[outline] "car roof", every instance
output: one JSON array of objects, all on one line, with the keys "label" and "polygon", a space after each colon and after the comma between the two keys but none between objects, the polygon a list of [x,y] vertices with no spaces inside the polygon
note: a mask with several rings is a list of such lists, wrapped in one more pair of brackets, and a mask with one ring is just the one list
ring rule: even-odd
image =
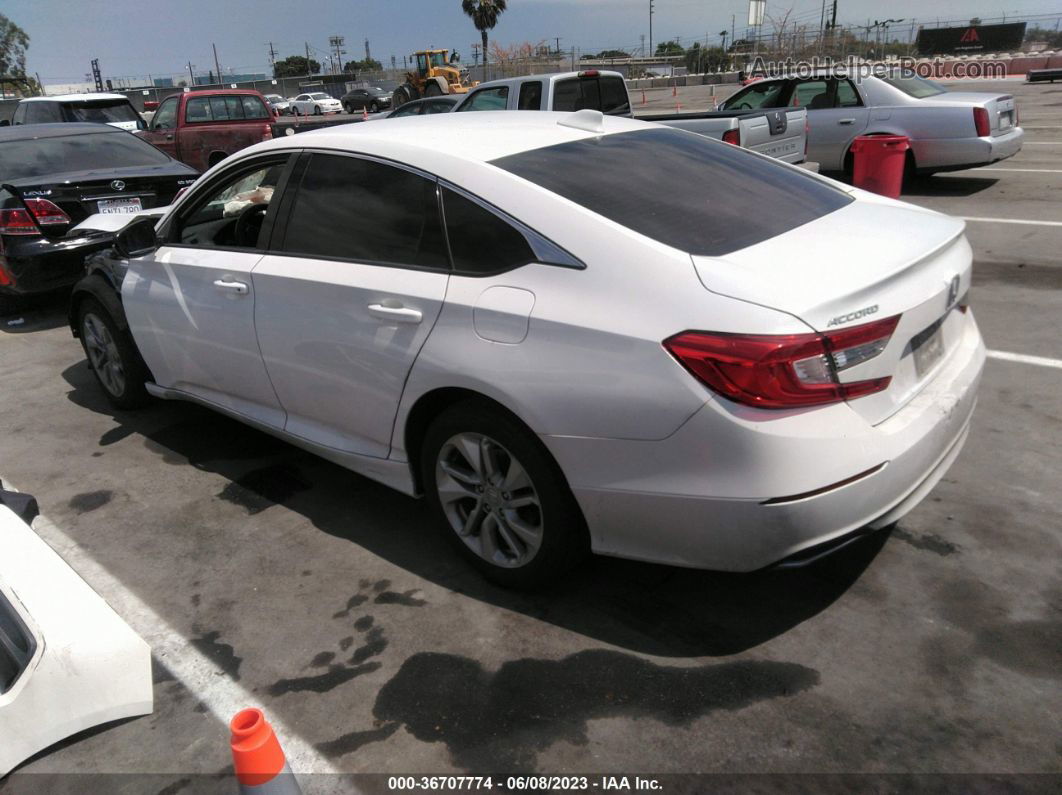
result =
[{"label": "car roof", "polygon": [[195,89],[189,91],[172,94],[169,96],[178,95],[185,95],[189,97],[221,95],[248,95],[261,96],[260,92],[254,89]]},{"label": "car roof", "polygon": [[105,124],[78,122],[69,123],[46,123],[0,127],[0,141],[24,140],[29,139],[76,136],[85,134],[124,133],[125,131],[111,125]]},{"label": "car roof", "polygon": [[69,94],[49,96],[29,97],[20,100],[24,103],[45,101],[50,102],[100,101],[98,100],[110,101],[119,100],[124,101],[128,101],[128,97],[122,94],[112,93],[83,93],[81,94]]},{"label": "car roof", "polygon": [[480,83],[476,88],[481,88],[487,86],[509,85],[533,81],[558,81],[564,79],[576,78],[590,72],[597,72],[597,77],[609,77],[623,79],[623,75],[617,71],[594,69],[586,69],[584,70],[526,75],[521,77],[504,78]]},{"label": "car roof", "polygon": [[[593,137],[603,133],[565,126],[559,122],[572,121],[577,114],[535,111],[481,111],[383,119],[372,124],[355,123],[312,130],[297,137],[308,146],[354,151],[364,148],[382,152],[393,149],[417,154],[417,160],[431,160],[436,153],[467,161],[484,162],[526,151]],[[649,127],[646,123],[627,118],[595,114],[592,118],[599,121],[606,134],[643,130]],[[264,147],[292,145],[290,137],[260,145]],[[592,110],[580,114],[594,114]]]}]

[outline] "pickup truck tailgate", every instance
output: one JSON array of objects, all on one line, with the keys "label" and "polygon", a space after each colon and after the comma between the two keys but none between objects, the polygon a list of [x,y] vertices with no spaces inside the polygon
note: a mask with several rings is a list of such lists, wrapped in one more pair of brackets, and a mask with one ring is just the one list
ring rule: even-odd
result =
[{"label": "pickup truck tailgate", "polygon": [[739,119],[742,146],[756,152],[791,163],[799,163],[805,159],[806,128],[807,112],[804,108],[770,110],[762,115]]}]

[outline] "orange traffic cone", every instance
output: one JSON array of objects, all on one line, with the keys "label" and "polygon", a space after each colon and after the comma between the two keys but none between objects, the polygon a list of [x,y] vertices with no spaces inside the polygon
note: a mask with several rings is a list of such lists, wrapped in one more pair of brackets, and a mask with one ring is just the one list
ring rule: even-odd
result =
[{"label": "orange traffic cone", "polygon": [[675,97],[677,96],[677,82],[676,82],[674,83],[673,84],[673,92],[672,96]]},{"label": "orange traffic cone", "polygon": [[641,94],[642,92],[642,97],[641,104],[643,105],[647,104],[647,101],[645,89],[643,88]]},{"label": "orange traffic cone", "polygon": [[263,712],[256,708],[248,708],[237,713],[230,722],[231,738],[230,742],[235,770],[240,786],[241,793],[267,793],[271,795],[301,795],[301,790],[287,763],[283,752],[271,725],[266,720]]},{"label": "orange traffic cone", "polygon": [[362,120],[368,120],[369,118],[367,108],[366,106],[363,106],[363,115]]}]

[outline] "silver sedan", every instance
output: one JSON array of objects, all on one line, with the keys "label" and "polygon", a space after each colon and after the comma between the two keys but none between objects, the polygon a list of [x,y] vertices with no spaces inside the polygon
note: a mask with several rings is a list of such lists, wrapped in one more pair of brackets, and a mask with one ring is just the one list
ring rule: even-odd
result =
[{"label": "silver sedan", "polygon": [[1015,155],[1021,148],[1024,134],[1019,125],[1014,99],[1010,95],[982,92],[952,92],[934,82],[915,76],[863,76],[853,79],[824,75],[807,78],[768,78],[749,85],[725,102],[721,109],[732,110],[803,106],[808,110],[809,134],[807,160],[819,163],[822,171],[851,171],[850,145],[856,136],[871,134],[905,135],[910,139],[909,170],[925,175],[941,171],[959,170],[989,164]]}]

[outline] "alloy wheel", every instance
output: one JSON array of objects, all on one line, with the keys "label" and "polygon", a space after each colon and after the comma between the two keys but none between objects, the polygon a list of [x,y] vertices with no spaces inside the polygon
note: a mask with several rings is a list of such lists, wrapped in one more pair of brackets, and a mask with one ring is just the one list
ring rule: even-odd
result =
[{"label": "alloy wheel", "polygon": [[113,396],[120,397],[125,391],[126,378],[117,346],[114,339],[106,325],[98,316],[92,313],[85,313],[82,331],[85,344],[92,366],[104,388]]},{"label": "alloy wheel", "polygon": [[482,434],[467,432],[452,436],[440,449],[436,463],[436,489],[446,518],[458,536],[476,555],[494,565],[505,568],[517,568],[531,562],[542,545],[544,527],[541,504],[533,482],[523,466],[512,453],[494,439]]}]

